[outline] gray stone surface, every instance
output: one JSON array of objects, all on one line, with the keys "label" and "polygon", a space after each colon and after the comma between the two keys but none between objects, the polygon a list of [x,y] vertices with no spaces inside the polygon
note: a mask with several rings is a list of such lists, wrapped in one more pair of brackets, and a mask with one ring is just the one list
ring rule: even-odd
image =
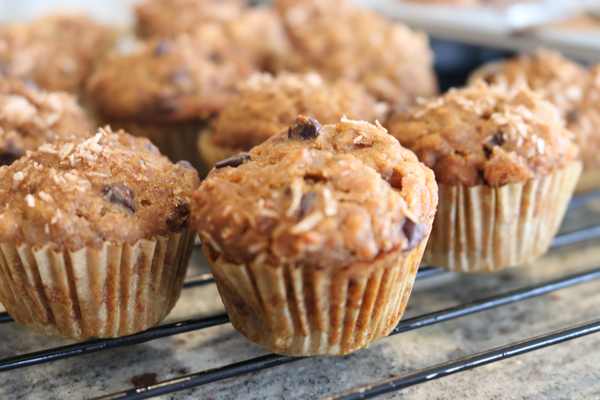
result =
[{"label": "gray stone surface", "polygon": [[[600,317],[600,280],[384,339],[351,355],[335,358],[317,357],[162,397],[168,399],[304,399],[322,396],[418,369]],[[131,378],[144,374],[155,374],[158,381],[169,379],[267,354],[261,347],[247,340],[229,325],[225,325],[156,340],[148,343],[49,363],[0,374],[0,399],[55,399],[90,398],[132,388]],[[600,334],[586,337],[384,396],[393,399],[588,399],[600,397]],[[567,275],[600,267],[599,240],[556,248],[532,266],[508,270],[495,274],[465,276],[450,273],[417,281],[404,318],[430,312]],[[15,323],[0,324],[0,358],[72,343],[68,341],[48,338],[28,331]],[[182,298],[166,322],[217,314],[224,311],[214,285],[184,290]],[[562,229],[566,232],[600,224],[600,204],[571,212]],[[201,273],[206,267],[198,251],[189,274]]]}]

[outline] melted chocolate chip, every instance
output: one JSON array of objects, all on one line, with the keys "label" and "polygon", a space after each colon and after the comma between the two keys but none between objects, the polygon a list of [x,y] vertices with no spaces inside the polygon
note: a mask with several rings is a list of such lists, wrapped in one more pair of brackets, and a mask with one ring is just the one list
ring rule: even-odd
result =
[{"label": "melted chocolate chip", "polygon": [[176,213],[175,215],[172,215],[167,218],[167,224],[169,227],[178,229],[182,227],[187,228],[189,225],[189,216],[190,212],[188,204],[178,204],[175,209]]},{"label": "melted chocolate chip", "polygon": [[156,146],[149,142],[148,142],[144,144],[144,148],[145,148],[151,152],[153,154],[158,155],[159,153],[159,152]]},{"label": "melted chocolate chip", "polygon": [[222,55],[215,53],[214,53],[210,55],[210,60],[215,63],[220,63],[224,60],[223,59]]},{"label": "melted chocolate chip", "polygon": [[288,133],[288,138],[291,139],[308,140],[317,138],[321,127],[319,123],[315,119],[299,115],[292,123],[289,128]]},{"label": "melted chocolate chip", "polygon": [[145,387],[149,386],[154,385],[158,382],[157,379],[157,374],[155,373],[146,373],[139,375],[135,376],[130,379],[131,384],[136,387]]},{"label": "melted chocolate chip", "polygon": [[302,197],[300,204],[300,215],[301,217],[307,213],[310,209],[313,201],[317,195],[317,193],[311,191]]},{"label": "melted chocolate chip", "polygon": [[135,201],[133,193],[131,189],[125,185],[121,183],[114,183],[106,185],[102,188],[102,194],[106,195],[107,198],[111,203],[120,204],[129,209],[130,211],[135,212],[136,208]]},{"label": "melted chocolate chip", "polygon": [[492,145],[497,146],[501,146],[504,142],[504,134],[501,132],[496,132],[493,136],[491,140]]},{"label": "melted chocolate chip", "polygon": [[573,109],[566,113],[565,118],[569,123],[577,123],[579,120],[579,110],[577,109]]},{"label": "melted chocolate chip", "polygon": [[169,42],[165,41],[160,41],[162,42],[159,42],[154,51],[153,55],[156,57],[160,57],[169,52],[170,48],[170,46]]},{"label": "melted chocolate chip", "polygon": [[216,163],[215,165],[216,169],[220,169],[226,167],[231,167],[236,168],[243,164],[244,162],[252,160],[251,159],[251,157],[249,153],[242,153],[237,155],[223,160]]},{"label": "melted chocolate chip", "polygon": [[407,246],[405,250],[411,250],[417,247],[421,242],[425,236],[425,225],[421,223],[416,223],[409,219],[406,219],[402,229],[407,239]]},{"label": "melted chocolate chip", "polygon": [[10,64],[3,62],[0,61],[0,74],[7,77],[9,76],[11,71],[11,67]]}]

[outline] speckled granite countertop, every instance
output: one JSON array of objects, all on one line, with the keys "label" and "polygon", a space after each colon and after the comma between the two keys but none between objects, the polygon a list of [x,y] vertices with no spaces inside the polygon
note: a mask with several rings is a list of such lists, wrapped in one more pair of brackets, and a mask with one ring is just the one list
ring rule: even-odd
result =
[{"label": "speckled granite countertop", "polygon": [[[546,295],[383,339],[365,350],[337,358],[317,357],[162,397],[166,399],[304,399],[323,396],[492,348],[600,317],[600,281],[594,281]],[[0,373],[0,399],[56,399],[91,398],[116,392],[141,384],[165,380],[267,354],[266,350],[246,339],[228,324],[156,340],[147,343]],[[421,385],[382,397],[396,399],[600,399],[600,333]],[[404,318],[415,316],[575,273],[600,267],[600,241],[596,240],[554,249],[532,266],[504,271],[493,275],[463,276],[449,273],[417,281]],[[72,341],[47,338],[28,331],[15,323],[0,324],[0,358],[68,344]],[[223,309],[215,285],[186,289],[180,301],[165,323],[222,313]],[[566,232],[600,224],[600,203],[588,207],[571,211],[562,229]],[[190,276],[207,270],[198,250],[194,258]]]}]

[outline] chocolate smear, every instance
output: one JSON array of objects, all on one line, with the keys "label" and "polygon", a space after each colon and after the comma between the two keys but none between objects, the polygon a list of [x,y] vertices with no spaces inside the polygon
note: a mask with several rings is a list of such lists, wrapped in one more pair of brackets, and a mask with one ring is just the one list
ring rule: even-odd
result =
[{"label": "chocolate smear", "polygon": [[102,188],[102,194],[106,195],[107,198],[111,203],[120,204],[129,209],[130,211],[135,212],[136,208],[135,201],[133,193],[131,189],[125,185],[121,183],[114,183],[106,185]]}]

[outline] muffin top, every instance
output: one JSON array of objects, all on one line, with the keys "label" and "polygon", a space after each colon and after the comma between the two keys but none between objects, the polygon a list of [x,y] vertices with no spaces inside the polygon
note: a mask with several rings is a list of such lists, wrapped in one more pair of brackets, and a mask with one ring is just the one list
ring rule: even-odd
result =
[{"label": "muffin top", "polygon": [[288,128],[250,151],[219,162],[194,194],[191,225],[199,234],[204,243],[232,263],[263,262],[276,266],[282,263],[305,263],[330,268],[366,268],[377,258],[417,247],[429,232],[429,224],[437,208],[437,186],[432,172],[417,160],[415,155],[404,148],[380,126],[344,119],[337,124],[320,126],[316,120],[299,115]]},{"label": "muffin top", "polygon": [[49,93],[39,89],[32,83],[13,79],[6,79],[0,75],[0,165],[10,164],[28,151],[33,151],[46,142],[51,142],[59,138],[74,137],[88,137],[90,130],[90,125],[82,110],[77,104],[74,97],[64,92],[53,92]]},{"label": "muffin top", "polygon": [[44,89],[51,91],[65,91],[77,94],[91,70],[92,64],[96,56],[108,48],[114,42],[114,35],[111,30],[95,23],[83,15],[69,14],[54,14],[34,21],[27,25],[13,25],[0,27],[0,73],[6,76],[31,79]]},{"label": "muffin top", "polygon": [[220,111],[231,99],[236,91],[237,82],[250,76],[255,70],[254,65],[245,57],[222,43],[218,36],[203,32],[201,36],[190,36],[184,33],[173,40],[155,38],[140,44],[131,55],[114,52],[97,64],[95,71],[90,78],[86,87],[97,111],[102,115],[116,119],[150,121],[175,121],[204,119]]},{"label": "muffin top", "polygon": [[139,34],[145,37],[157,36],[161,37],[172,38],[183,32],[192,33],[200,25],[204,23],[233,21],[239,17],[244,9],[244,2],[240,0],[150,0],[136,6],[135,12],[137,17],[137,27]]},{"label": "muffin top", "polygon": [[560,53],[544,49],[540,49],[532,54],[522,54],[514,58],[500,62],[494,62],[486,65],[475,71],[469,78],[469,84],[474,85],[480,78],[491,84],[497,84],[520,85],[527,84],[530,88],[543,94],[545,98],[553,102],[561,111],[566,118],[570,118],[570,114],[578,107],[582,100],[584,88],[588,86],[590,81],[590,74],[584,67],[577,63],[564,58]]},{"label": "muffin top", "polygon": [[247,151],[283,130],[300,114],[310,115],[323,124],[334,123],[345,117],[374,122],[384,116],[388,108],[385,103],[378,103],[372,96],[368,94],[362,85],[346,81],[338,81],[334,83],[328,83],[317,74],[303,74],[283,73],[276,77],[269,74],[257,74],[240,86],[240,92],[222,112],[214,124],[212,131],[212,142],[217,146]]},{"label": "muffin top", "polygon": [[436,93],[436,83],[432,68],[433,57],[428,45],[428,38],[423,34],[412,31],[404,25],[392,22],[381,16],[358,7],[345,0],[333,0],[325,2],[318,0],[279,0],[274,4],[282,16],[295,50],[284,62],[280,68],[296,72],[317,72],[329,80],[344,78],[362,82],[378,99],[393,104],[413,104],[416,96],[428,96]]},{"label": "muffin top", "polygon": [[580,107],[572,112],[570,115],[568,127],[575,135],[577,141],[580,146],[580,156],[586,169],[600,169],[600,65],[596,65],[591,67],[592,78],[589,86],[585,89],[582,101]]},{"label": "muffin top", "polygon": [[102,130],[93,137],[85,140],[67,139],[44,145],[11,165],[0,168],[0,203],[4,206],[0,212],[0,241],[32,244],[40,246],[50,243],[57,247],[64,246],[74,251],[86,246],[98,249],[107,241],[132,244],[140,239],[177,231],[188,224],[189,204],[193,191],[200,183],[197,173],[186,161],[174,165],[165,157],[146,139],[133,137],[120,131],[116,134]]},{"label": "muffin top", "polygon": [[446,95],[430,100],[423,100],[420,105],[405,112],[397,112],[389,120],[388,129],[403,145],[415,152],[421,161],[434,170],[438,183],[455,186],[472,186],[484,184],[492,186],[524,182],[530,179],[545,176],[566,165],[577,156],[578,148],[573,141],[573,134],[565,128],[565,123],[556,107],[525,87],[509,89],[501,86],[489,86],[481,81],[476,86],[462,89],[451,89]]}]

